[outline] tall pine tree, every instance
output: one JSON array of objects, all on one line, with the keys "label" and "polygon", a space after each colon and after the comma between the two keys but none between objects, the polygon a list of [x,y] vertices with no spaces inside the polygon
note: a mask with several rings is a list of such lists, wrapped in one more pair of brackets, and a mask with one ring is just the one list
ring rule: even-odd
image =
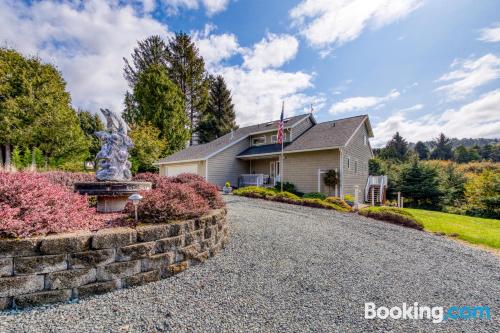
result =
[{"label": "tall pine tree", "polygon": [[166,69],[160,65],[150,65],[147,69],[140,74],[136,83],[134,90],[134,97],[137,109],[137,125],[148,123],[159,129],[161,138],[166,141],[166,147],[162,154],[170,154],[184,148],[185,144],[189,137],[189,122],[184,110],[184,103],[181,92],[178,88],[169,78]]},{"label": "tall pine tree", "polygon": [[166,50],[169,68],[169,77],[180,89],[184,97],[185,107],[185,111],[189,119],[189,127],[191,134],[189,141],[189,145],[198,144],[198,139],[197,126],[201,116],[206,107],[208,100],[208,79],[206,78],[205,63],[196,46],[189,35],[182,33],[177,33],[174,37],[169,40]]},{"label": "tall pine tree", "polygon": [[416,144],[414,149],[416,153],[420,160],[427,160],[429,156],[429,150],[427,146],[421,141],[418,141]]},{"label": "tall pine tree", "polygon": [[216,76],[218,77],[210,76],[209,80],[210,84],[209,101],[206,109],[202,116],[198,127],[199,139],[200,144],[212,141],[238,128],[235,119],[234,105],[232,103],[231,91],[228,89],[224,79],[221,75]]},{"label": "tall pine tree", "polygon": [[408,156],[408,144],[406,140],[397,132],[389,142],[388,142],[385,148],[380,152],[380,157],[384,159],[396,159],[400,161],[405,161]]}]

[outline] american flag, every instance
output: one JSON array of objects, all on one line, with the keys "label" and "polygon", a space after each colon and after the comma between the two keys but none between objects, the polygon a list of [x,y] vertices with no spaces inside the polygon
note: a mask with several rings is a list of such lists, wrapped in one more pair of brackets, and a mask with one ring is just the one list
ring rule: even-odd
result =
[{"label": "american flag", "polygon": [[283,143],[284,119],[284,101],[283,103],[282,110],[279,124],[278,131],[278,135],[277,133],[278,139],[278,143],[281,144]]}]

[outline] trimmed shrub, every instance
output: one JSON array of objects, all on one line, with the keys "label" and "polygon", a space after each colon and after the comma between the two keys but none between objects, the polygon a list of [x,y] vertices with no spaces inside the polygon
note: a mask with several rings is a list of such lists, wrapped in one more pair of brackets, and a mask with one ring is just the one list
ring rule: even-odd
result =
[{"label": "trimmed shrub", "polygon": [[163,177],[156,173],[151,173],[148,172],[144,173],[140,173],[136,174],[133,178],[134,181],[145,182],[150,182],[152,183],[152,187],[155,188],[156,186],[160,181],[161,180],[163,180],[167,177]]},{"label": "trimmed shrub", "polygon": [[86,173],[55,171],[45,172],[38,174],[44,177],[52,183],[55,184],[60,185],[66,188],[71,191],[74,191],[74,184],[80,182],[91,182],[96,180],[95,174],[91,173]]},{"label": "trimmed shrub", "polygon": [[188,183],[195,182],[199,181],[206,182],[205,178],[201,176],[195,174],[189,173],[182,173],[175,177],[170,178],[172,179],[170,180],[175,183],[180,183],[184,184]]},{"label": "trimmed shrub", "polygon": [[[292,183],[286,182],[284,183],[283,184],[283,191],[292,193],[300,197],[301,197],[305,194],[304,193],[297,191],[295,185]],[[276,182],[275,189],[277,191],[281,191],[281,184],[280,182]]]},{"label": "trimmed shrub", "polygon": [[333,197],[327,197],[325,200],[326,202],[340,206],[347,210],[351,210],[351,206],[343,200],[341,198],[332,196]]},{"label": "trimmed shrub", "polygon": [[319,199],[324,200],[326,197],[327,196],[322,193],[316,192],[312,192],[304,194],[303,198],[308,198]]},{"label": "trimmed shrub", "polygon": [[309,199],[305,198],[307,199],[301,199],[298,203],[304,206],[313,207],[319,208],[330,209],[342,212],[346,212],[350,211],[350,209],[346,209],[338,205],[331,203],[318,199]]},{"label": "trimmed shrub", "polygon": [[[153,190],[140,192],[143,197],[138,206],[138,214],[140,221],[152,223],[165,222],[169,220],[186,219],[198,217],[208,212],[210,208],[208,202],[201,195],[197,193],[195,189],[187,184],[177,183],[161,180]],[[126,212],[132,216],[134,215],[134,206],[129,202],[126,207]]]},{"label": "trimmed shrub", "polygon": [[244,187],[233,191],[233,194],[243,196],[255,198],[262,198],[264,199],[273,197],[275,196],[277,192],[276,191],[272,189],[268,189],[260,187],[254,186],[247,186],[249,187]]},{"label": "trimmed shrub", "polygon": [[419,230],[423,230],[423,226],[420,222],[416,220],[412,214],[408,212],[398,208],[392,207],[387,207],[369,207],[361,209],[359,213],[364,216],[373,218],[379,220],[385,221],[391,223]]},{"label": "trimmed shrub", "polygon": [[50,181],[46,175],[25,172],[15,173],[0,173],[0,236],[9,237],[24,237],[82,230],[96,229],[103,225],[103,220],[96,218],[95,210],[88,207],[87,198],[75,193],[68,188],[69,180],[64,176],[51,174],[57,179],[67,181],[66,186],[59,185]]},{"label": "trimmed shrub", "polygon": [[204,181],[196,181],[185,184],[192,188],[200,195],[207,200],[210,208],[214,209],[218,209],[224,207],[224,202],[221,195],[216,186],[203,180]]},{"label": "trimmed shrub", "polygon": [[278,192],[276,193],[271,197],[273,201],[277,201],[282,202],[296,204],[299,200],[300,202],[300,197],[292,193],[284,191],[285,192]]},{"label": "trimmed shrub", "polygon": [[349,194],[345,194],[347,195],[344,195],[344,200],[347,201],[354,202],[354,196]]}]

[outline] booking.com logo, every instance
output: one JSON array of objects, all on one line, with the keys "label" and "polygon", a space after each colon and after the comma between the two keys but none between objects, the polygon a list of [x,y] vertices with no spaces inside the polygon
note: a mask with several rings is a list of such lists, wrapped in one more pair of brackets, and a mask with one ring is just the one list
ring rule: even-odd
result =
[{"label": "booking.com logo", "polygon": [[491,312],[489,306],[452,306],[445,310],[443,307],[437,307],[421,306],[416,302],[412,305],[407,305],[407,303],[402,303],[401,307],[395,306],[390,308],[382,306],[377,308],[374,302],[365,303],[365,319],[385,319],[389,318],[394,319],[425,319],[432,320],[433,323],[440,323],[449,320],[463,320],[474,319],[491,320]]}]

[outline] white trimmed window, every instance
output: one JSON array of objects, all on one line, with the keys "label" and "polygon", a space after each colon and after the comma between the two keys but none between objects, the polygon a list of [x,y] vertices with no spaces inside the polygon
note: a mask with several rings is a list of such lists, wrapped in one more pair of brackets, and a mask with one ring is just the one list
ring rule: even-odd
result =
[{"label": "white trimmed window", "polygon": [[350,157],[347,157],[347,169],[350,169]]},{"label": "white trimmed window", "polygon": [[271,135],[271,143],[276,143],[278,142],[278,138],[277,135]]},{"label": "white trimmed window", "polygon": [[364,135],[364,145],[367,145],[368,142],[367,137],[368,136]]},{"label": "white trimmed window", "polygon": [[256,137],[252,138],[252,145],[255,146],[264,145],[266,142],[266,137],[264,136],[260,137]]}]

